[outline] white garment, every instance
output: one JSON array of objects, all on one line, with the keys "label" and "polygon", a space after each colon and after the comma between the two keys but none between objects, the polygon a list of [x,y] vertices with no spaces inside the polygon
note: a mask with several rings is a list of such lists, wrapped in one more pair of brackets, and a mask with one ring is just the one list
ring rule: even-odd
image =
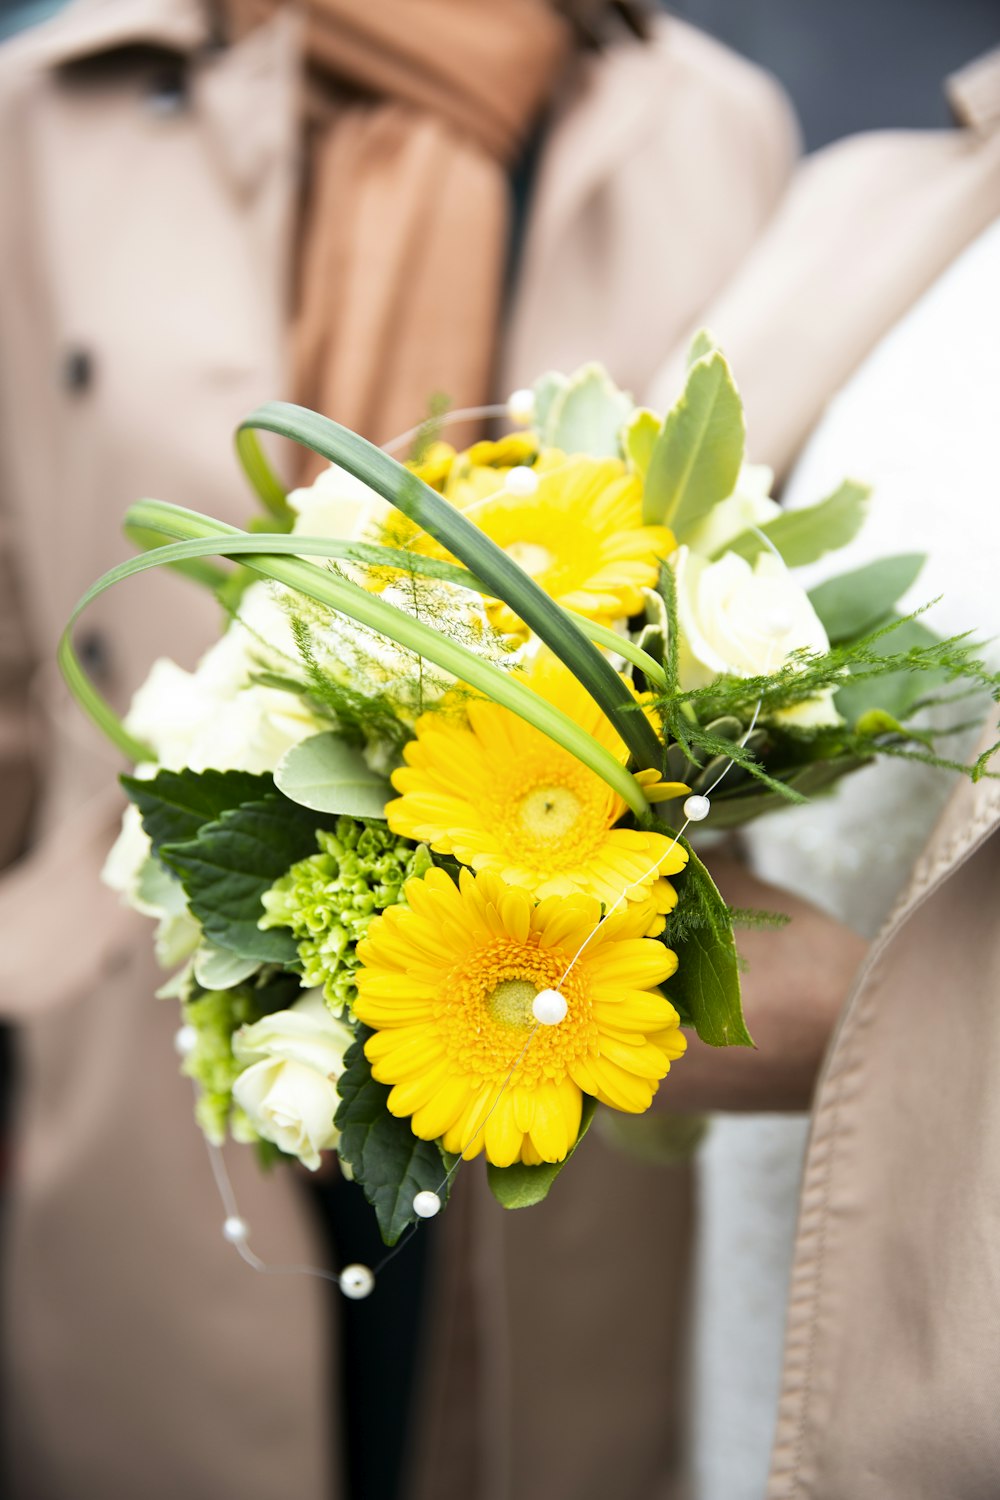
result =
[{"label": "white garment", "polygon": [[[965,252],[879,345],[828,409],[791,477],[786,499],[792,507],[815,503],[847,476],[863,479],[874,489],[868,522],[852,545],[800,575],[811,583],[894,553],[926,551],[929,562],[900,607],[906,611],[941,596],[925,622],[942,636],[973,628],[979,638],[1000,636],[1000,228],[998,221]],[[767,1116],[718,1118],[699,1164],[704,1217],[698,1256],[695,1368],[695,1462],[697,1500],[761,1500],[765,1490],[780,1378],[784,1314],[807,1120]],[[830,796],[762,820],[749,833],[750,858],[761,877],[804,896],[869,938],[881,927],[953,786],[950,774],[895,760],[883,760],[849,778]],[[978,733],[943,744],[941,752],[964,759]],[[1000,666],[1000,647],[992,640],[983,655]],[[955,705],[951,713],[971,717],[970,705]]]}]

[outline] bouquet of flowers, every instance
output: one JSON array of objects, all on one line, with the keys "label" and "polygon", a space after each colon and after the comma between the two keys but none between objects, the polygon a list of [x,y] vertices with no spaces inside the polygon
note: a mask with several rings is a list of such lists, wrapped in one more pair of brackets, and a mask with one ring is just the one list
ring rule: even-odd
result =
[{"label": "bouquet of flowers", "polygon": [[[459,1162],[484,1154],[492,1192],[509,1209],[539,1202],[582,1139],[598,1106],[632,1115],[646,1111],[674,1063],[682,1067],[688,1027],[713,1046],[752,1046],[742,1013],[734,920],[686,833],[694,825],[723,830],[821,791],[878,755],[913,757],[946,767],[922,711],[957,681],[962,691],[999,692],[967,637],[939,640],[920,619],[895,612],[923,559],[895,556],[805,590],[791,571],[845,545],[862,525],[869,495],[851,480],[810,508],[783,513],[770,497],[770,471],[744,463],[743,407],[724,356],[704,333],[692,345],[685,387],[666,417],[639,407],[594,364],[569,377],[550,374],[508,402],[508,433],[458,452],[443,441],[440,412],[421,427],[403,464],[325,417],[284,403],[263,406],[238,431],[237,450],[265,512],[245,532],[170,504],[141,501],[128,512],[125,529],[146,550],[101,578],[80,604],[143,569],[170,565],[217,592],[229,625],[193,673],[159,660],[122,723],[81,671],[67,629],[60,660],[78,699],[137,767],[122,781],[131,803],[105,875],[133,906],[157,919],[156,954],[175,973],[161,993],[180,1000],[182,1069],[198,1083],[197,1120],[212,1143],[231,1137],[314,1168],[333,1150],[372,1203],[386,1244],[443,1206]],[[259,430],[296,440],[331,462],[311,487],[286,494],[260,447]],[[364,1295],[371,1282],[358,1274],[344,1289]]]}]

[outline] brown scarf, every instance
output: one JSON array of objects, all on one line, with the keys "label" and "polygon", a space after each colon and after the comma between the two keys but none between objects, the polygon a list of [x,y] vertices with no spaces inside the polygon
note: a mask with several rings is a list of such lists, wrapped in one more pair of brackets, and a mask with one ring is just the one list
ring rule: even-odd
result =
[{"label": "brown scarf", "polygon": [[[441,392],[455,408],[488,400],[508,233],[509,193],[506,174],[541,110],[569,46],[569,29],[545,0],[307,0],[303,8],[310,77],[310,155],[293,348],[293,381],[296,399],[381,442],[421,420],[433,395]],[[272,14],[282,0],[225,0],[234,35],[244,34]],[[309,459],[307,476],[322,465]]]}]

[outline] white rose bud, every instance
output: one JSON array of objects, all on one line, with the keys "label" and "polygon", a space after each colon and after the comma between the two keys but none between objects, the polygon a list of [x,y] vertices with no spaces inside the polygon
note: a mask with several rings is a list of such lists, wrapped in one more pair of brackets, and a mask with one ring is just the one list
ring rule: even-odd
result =
[{"label": "white rose bud", "polygon": [[717,554],[738,536],[752,527],[759,527],[781,514],[781,508],[769,495],[774,476],[772,469],[762,465],[744,465],[740,472],[736,487],[732,495],[714,505],[707,515],[688,532],[684,541],[694,551],[707,557]]},{"label": "white rose bud", "polygon": [[[829,650],[828,637],[804,589],[792,578],[784,564],[770,552],[761,552],[753,565],[735,553],[727,553],[712,563],[683,546],[671,558],[676,578],[679,631],[679,672],[683,689],[704,687],[720,675],[747,677],[774,673],[798,650],[821,654]],[[777,712],[774,718],[809,728],[841,722],[833,705],[833,689],[827,689],[794,706]]]},{"label": "white rose bud", "polygon": [[287,501],[296,514],[293,534],[332,538],[358,539],[367,536],[393,514],[393,507],[368,486],[344,469],[334,464],[321,472],[310,486],[296,489],[289,493]]},{"label": "white rose bud", "polygon": [[290,1009],[270,1014],[256,1023],[239,1028],[232,1041],[236,1060],[249,1064],[232,1085],[234,1101],[243,1109],[257,1133],[290,1155],[297,1156],[309,1170],[319,1168],[321,1152],[335,1147],[340,1135],[332,1123],[339,1103],[338,1081],[344,1070],[344,1054],[354,1039],[351,1029],[331,1016],[319,991],[311,991]]}]

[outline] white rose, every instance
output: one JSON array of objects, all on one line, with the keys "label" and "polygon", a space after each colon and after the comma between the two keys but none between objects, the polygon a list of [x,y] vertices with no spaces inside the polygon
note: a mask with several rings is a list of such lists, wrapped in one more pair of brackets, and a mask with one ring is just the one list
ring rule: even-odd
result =
[{"label": "white rose", "polygon": [[135,695],[125,722],[131,733],[152,747],[160,765],[173,770],[237,769],[260,773],[273,770],[290,747],[326,727],[294,694],[256,684],[250,678],[273,650],[273,665],[279,669],[298,659],[287,616],[274,596],[269,584],[254,584],[244,594],[238,618],[190,673],[168,659],[159,659]]},{"label": "white rose", "polygon": [[233,1097],[259,1135],[277,1145],[282,1151],[299,1158],[310,1171],[319,1168],[321,1152],[335,1147],[340,1135],[332,1123],[339,1103],[338,1081],[344,1070],[344,1054],[354,1039],[350,1027],[332,1017],[319,991],[313,990],[287,1010],[274,1013],[253,1024],[240,1027],[232,1038],[235,1059],[248,1065],[233,1084]]},{"label": "white rose", "polygon": [[[158,921],[154,942],[157,960],[162,968],[172,968],[188,959],[201,941],[202,931],[200,924],[189,912],[182,885],[153,858],[151,842],[143,829],[138,809],[130,803],[123,816],[121,831],[106,860],[102,872],[102,880],[133,909]],[[150,771],[150,767],[140,767],[140,771]]]},{"label": "white rose", "polygon": [[[821,654],[829,650],[828,637],[805,591],[794,580],[783,563],[770,552],[761,552],[753,565],[735,553],[726,553],[713,563],[682,546],[671,559],[676,577],[679,632],[679,669],[681,686],[687,690],[705,686],[721,675],[744,677],[774,673],[798,650]],[[833,689],[828,689],[791,708],[779,711],[775,717],[807,728],[840,723],[833,703]]]},{"label": "white rose", "polygon": [[685,537],[686,544],[694,551],[706,557],[714,556],[750,527],[758,527],[781,513],[780,506],[769,496],[774,477],[772,469],[762,465],[743,465],[733,494],[717,504]]},{"label": "white rose", "polygon": [[381,496],[350,473],[335,464],[319,474],[312,485],[294,490],[288,494],[288,503],[297,514],[292,534],[349,539],[367,538],[392,511],[392,507]]}]

